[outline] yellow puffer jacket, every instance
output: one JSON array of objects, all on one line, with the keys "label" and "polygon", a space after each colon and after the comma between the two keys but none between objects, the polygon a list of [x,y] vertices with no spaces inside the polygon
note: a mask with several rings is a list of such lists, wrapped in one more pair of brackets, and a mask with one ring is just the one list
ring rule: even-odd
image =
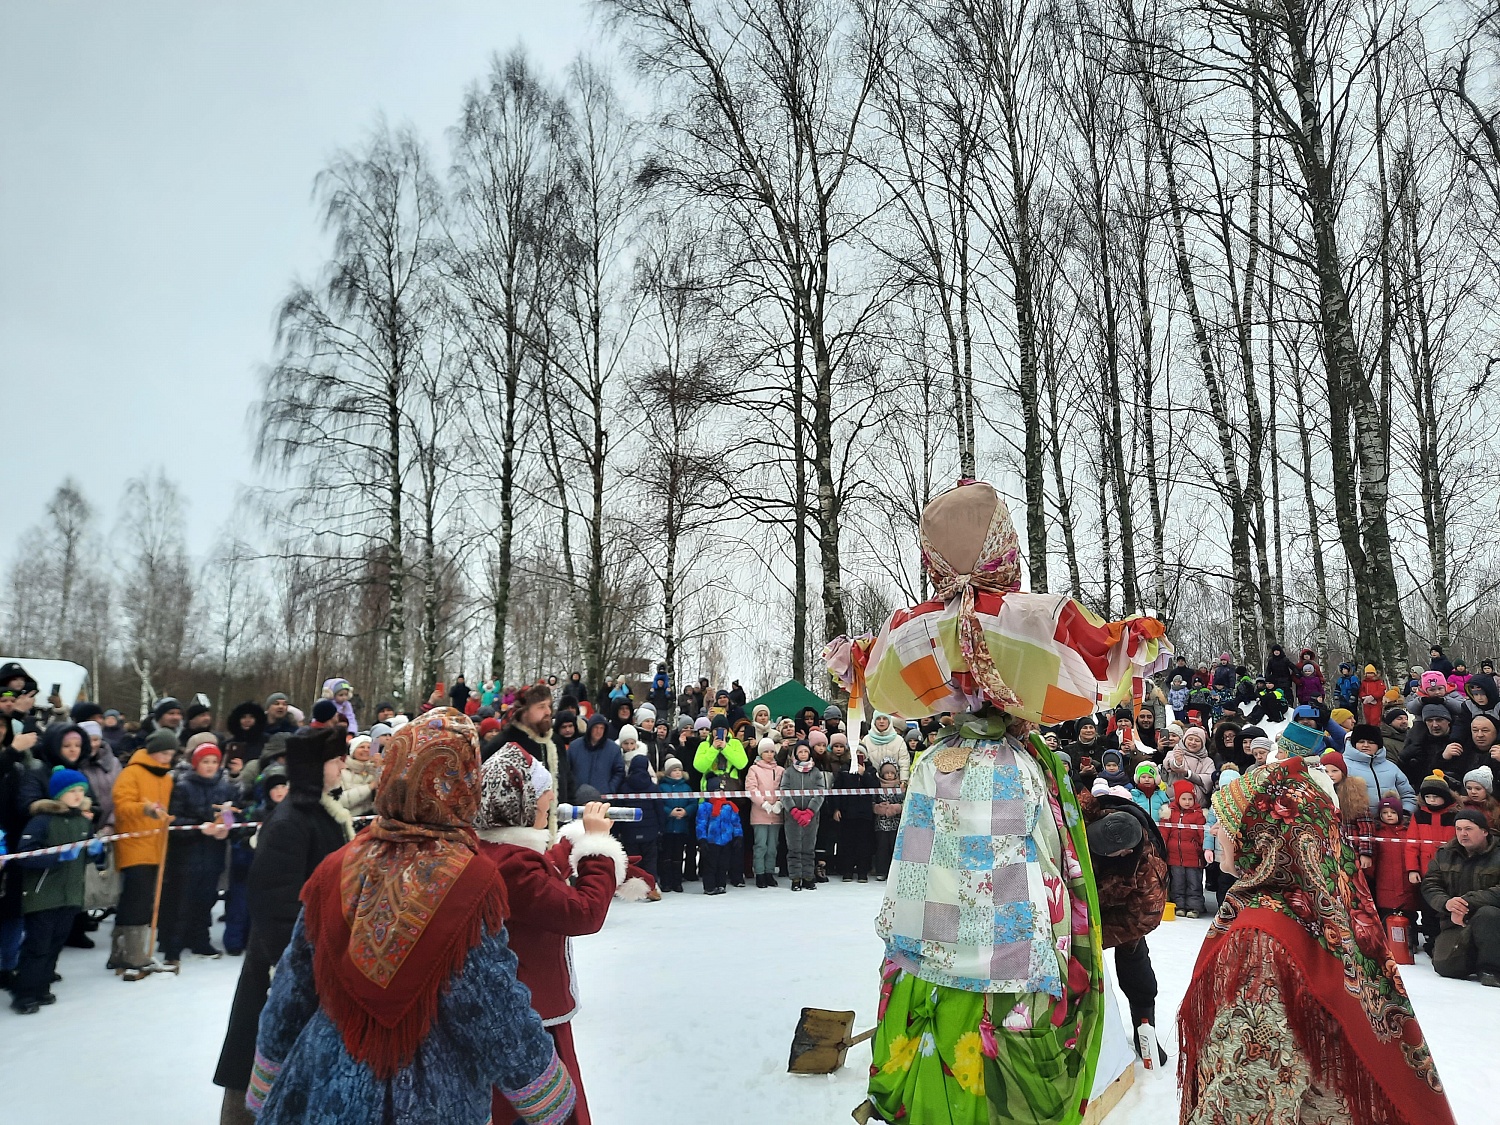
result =
[{"label": "yellow puffer jacket", "polygon": [[[171,822],[165,810],[169,808],[173,784],[170,767],[158,765],[143,748],[135,752],[126,768],[117,777],[113,790],[115,817],[115,831],[123,833],[145,831],[158,833],[154,836],[122,840],[115,842],[116,866],[120,868],[146,864],[157,865],[165,858],[167,833],[160,830]],[[144,806],[153,802],[161,806],[163,813],[156,817],[147,816]]]}]

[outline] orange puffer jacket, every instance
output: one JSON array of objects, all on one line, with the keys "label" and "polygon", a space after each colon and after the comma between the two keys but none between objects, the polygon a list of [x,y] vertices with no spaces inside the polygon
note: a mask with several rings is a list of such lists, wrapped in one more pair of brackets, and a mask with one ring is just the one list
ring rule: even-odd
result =
[{"label": "orange puffer jacket", "polygon": [[[115,832],[156,832],[157,835],[116,841],[115,846],[116,866],[121,869],[142,864],[158,865],[165,858],[167,833],[160,830],[171,822],[164,811],[169,808],[173,784],[170,767],[158,765],[143,748],[135,752],[126,768],[116,778],[113,791]],[[145,806],[154,802],[164,809],[161,816],[153,817],[146,815]]]}]

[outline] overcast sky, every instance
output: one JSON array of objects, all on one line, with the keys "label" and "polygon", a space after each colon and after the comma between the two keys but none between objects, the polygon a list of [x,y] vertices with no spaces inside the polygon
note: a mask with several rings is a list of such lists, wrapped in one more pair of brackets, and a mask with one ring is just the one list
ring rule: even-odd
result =
[{"label": "overcast sky", "polygon": [[10,417],[0,455],[10,501],[5,522],[12,534],[38,521],[57,483],[72,473],[107,520],[112,520],[124,479],[158,463],[182,486],[189,502],[189,547],[204,551],[231,508],[237,487],[252,480],[246,414],[271,351],[273,312],[293,277],[314,275],[327,249],[309,198],[313,177],[334,149],[358,142],[381,111],[394,123],[413,122],[445,165],[446,137],[466,86],[484,72],[491,54],[523,42],[541,65],[555,72],[600,41],[585,0],[300,0],[152,0],[148,3],[0,0],[0,377]]}]

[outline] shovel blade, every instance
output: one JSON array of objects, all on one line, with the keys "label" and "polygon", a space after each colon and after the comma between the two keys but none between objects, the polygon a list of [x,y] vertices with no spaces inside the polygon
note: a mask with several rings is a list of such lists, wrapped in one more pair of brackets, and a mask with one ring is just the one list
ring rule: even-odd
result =
[{"label": "shovel blade", "polygon": [[795,1031],[789,1059],[788,1072],[803,1074],[832,1074],[844,1065],[855,1018],[854,1011],[834,1011],[812,1008],[803,1008]]}]

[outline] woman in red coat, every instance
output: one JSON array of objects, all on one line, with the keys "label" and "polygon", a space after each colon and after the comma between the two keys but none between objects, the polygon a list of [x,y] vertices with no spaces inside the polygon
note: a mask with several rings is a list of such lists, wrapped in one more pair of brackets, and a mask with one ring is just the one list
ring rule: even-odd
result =
[{"label": "woman in red coat", "polygon": [[[604,804],[589,804],[580,824],[570,825],[563,839],[552,847],[545,826],[554,791],[547,771],[513,742],[502,747],[483,764],[480,809],[476,822],[482,854],[494,862],[504,878],[511,911],[506,923],[510,947],[519,960],[518,979],[530,989],[533,1007],[556,1042],[557,1053],[572,1078],[576,1092],[573,1122],[589,1125],[590,1120],[570,1025],[579,1005],[569,946],[571,937],[595,933],[603,926],[611,899],[625,876],[627,860],[623,847],[611,835]],[[493,1117],[496,1122],[515,1120],[517,1113],[498,1089],[493,1093]]]}]

